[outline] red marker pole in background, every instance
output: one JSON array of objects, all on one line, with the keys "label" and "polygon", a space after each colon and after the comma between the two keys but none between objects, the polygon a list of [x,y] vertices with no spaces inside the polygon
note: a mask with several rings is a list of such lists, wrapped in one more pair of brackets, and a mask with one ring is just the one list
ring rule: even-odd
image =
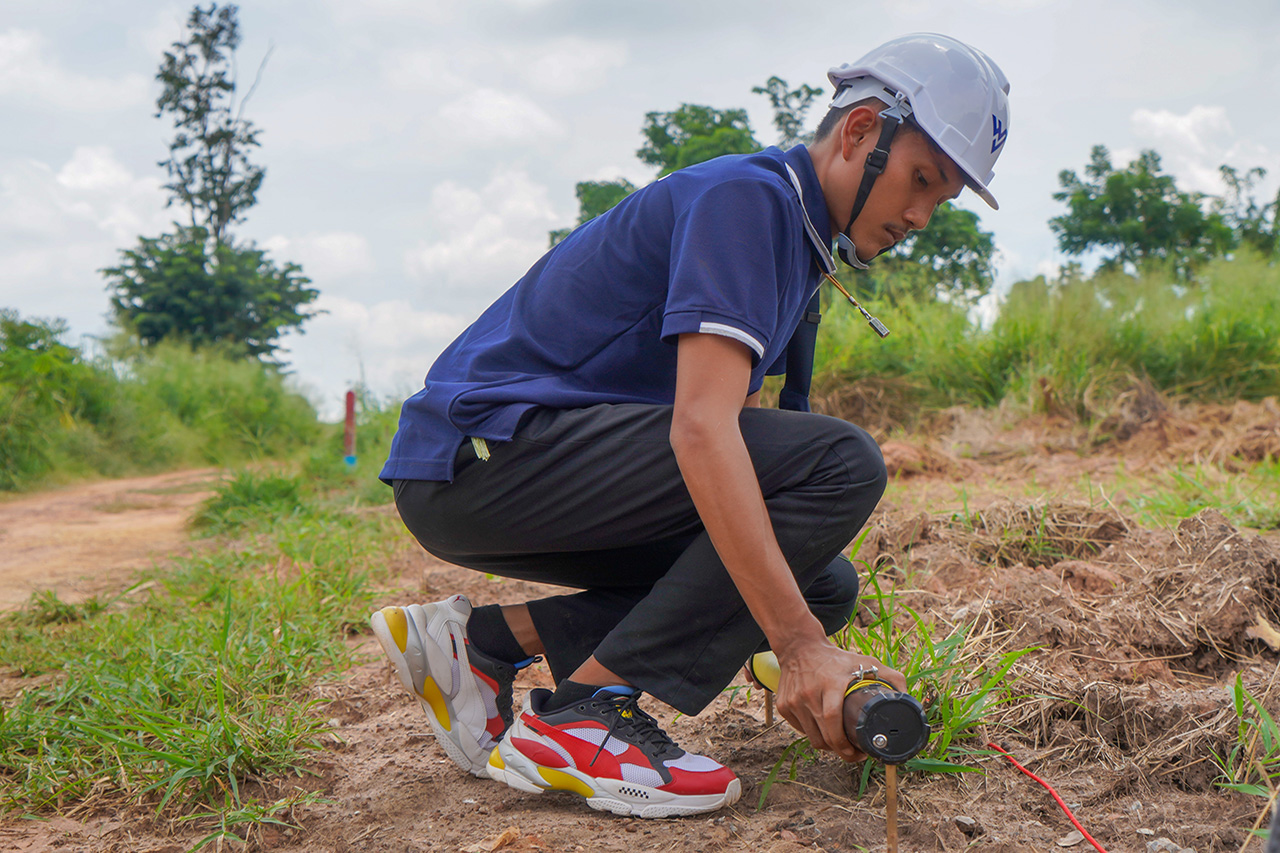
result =
[{"label": "red marker pole in background", "polygon": [[346,402],[343,446],[344,450],[344,461],[349,468],[353,468],[356,464],[355,441],[355,431],[356,427],[355,416],[355,408],[356,396],[354,391],[347,391],[345,401]]}]

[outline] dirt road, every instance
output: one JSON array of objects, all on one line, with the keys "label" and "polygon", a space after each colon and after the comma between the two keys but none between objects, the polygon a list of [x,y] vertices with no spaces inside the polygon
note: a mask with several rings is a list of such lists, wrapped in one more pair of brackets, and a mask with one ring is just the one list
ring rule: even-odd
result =
[{"label": "dirt road", "polygon": [[63,600],[80,601],[93,595],[113,592],[127,586],[137,570],[149,567],[155,561],[193,548],[185,526],[193,508],[210,494],[220,474],[212,468],[80,485],[0,501],[0,609],[14,609],[30,598],[32,592],[53,588]]}]

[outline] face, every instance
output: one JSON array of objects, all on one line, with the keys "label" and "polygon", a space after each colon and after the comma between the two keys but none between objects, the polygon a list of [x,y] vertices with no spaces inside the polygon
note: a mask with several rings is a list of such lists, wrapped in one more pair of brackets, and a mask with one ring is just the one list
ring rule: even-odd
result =
[{"label": "face", "polygon": [[[925,228],[938,205],[957,196],[964,187],[963,173],[955,163],[918,132],[900,129],[893,139],[885,170],[877,179],[851,230],[851,236],[863,260],[867,260],[904,239],[909,233]],[[845,163],[848,180],[843,182],[842,205],[832,217],[837,230],[846,224],[861,178],[862,166],[878,140],[880,128],[878,122],[865,133],[855,133],[844,147],[850,154]]]}]

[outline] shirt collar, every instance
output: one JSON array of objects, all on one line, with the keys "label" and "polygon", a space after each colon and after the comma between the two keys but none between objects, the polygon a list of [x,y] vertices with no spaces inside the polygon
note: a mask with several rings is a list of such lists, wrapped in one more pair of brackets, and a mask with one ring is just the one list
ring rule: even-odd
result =
[{"label": "shirt collar", "polygon": [[810,155],[805,145],[799,144],[786,151],[782,157],[788,177],[800,201],[805,219],[805,228],[813,250],[823,270],[831,274],[835,273],[836,265],[831,253],[830,242],[831,227],[823,193]]}]

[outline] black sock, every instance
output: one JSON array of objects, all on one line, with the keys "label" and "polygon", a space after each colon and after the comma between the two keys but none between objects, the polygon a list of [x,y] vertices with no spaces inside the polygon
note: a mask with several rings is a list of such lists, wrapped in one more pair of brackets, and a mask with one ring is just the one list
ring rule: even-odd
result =
[{"label": "black sock", "polygon": [[550,712],[561,710],[591,697],[602,687],[598,685],[586,685],[566,679],[559,684],[551,697],[546,700],[543,707],[543,711]]},{"label": "black sock", "polygon": [[530,658],[513,634],[502,613],[500,605],[488,605],[474,608],[467,624],[468,638],[472,645],[491,657],[503,662],[514,665]]}]

